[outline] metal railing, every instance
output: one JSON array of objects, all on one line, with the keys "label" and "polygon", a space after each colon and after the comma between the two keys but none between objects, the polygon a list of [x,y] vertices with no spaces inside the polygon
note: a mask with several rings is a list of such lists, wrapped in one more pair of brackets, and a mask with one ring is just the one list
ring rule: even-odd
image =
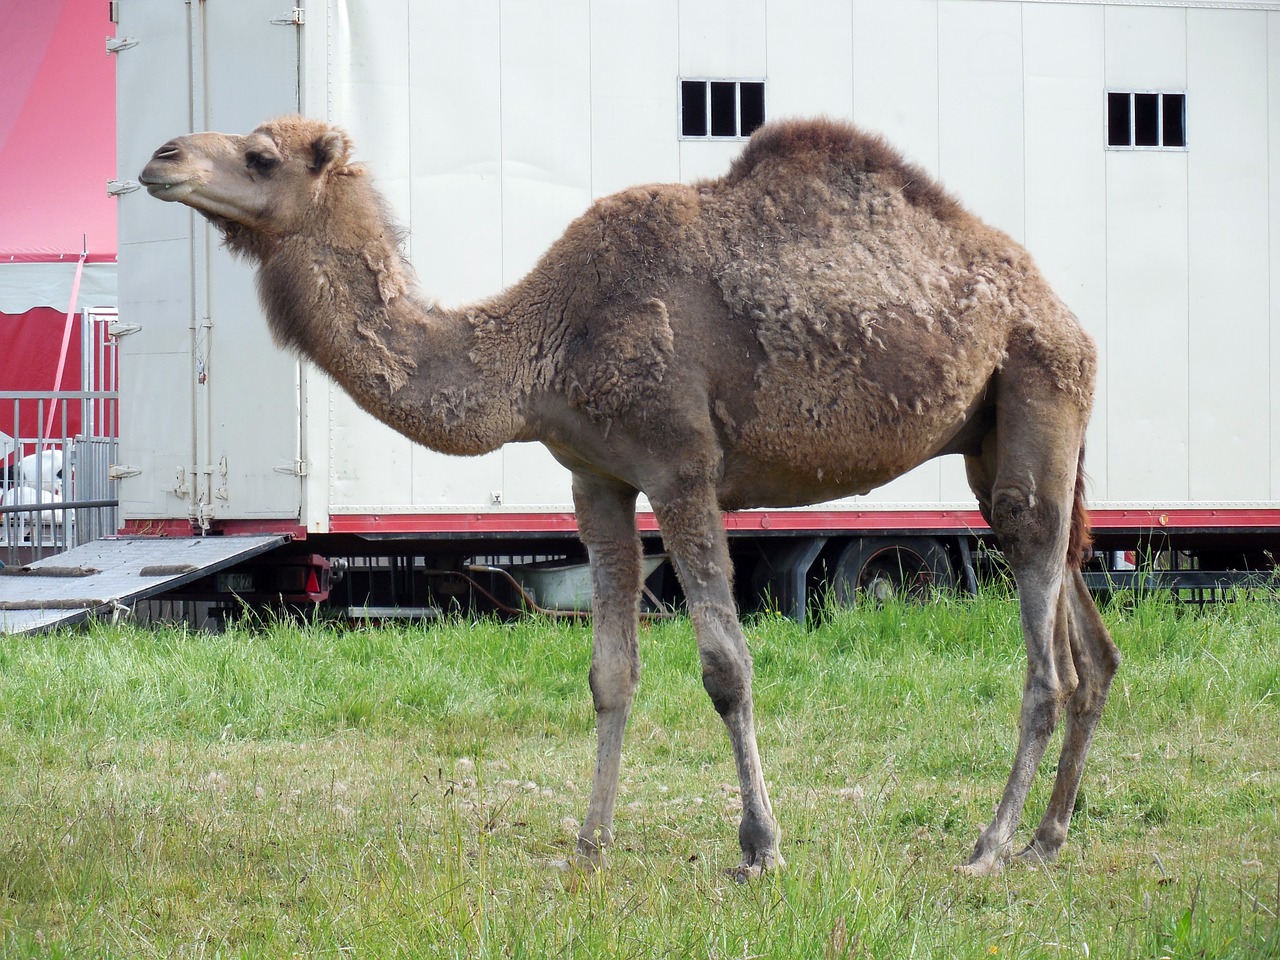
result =
[{"label": "metal railing", "polygon": [[[0,562],[19,565],[64,551],[117,531],[119,525],[116,483],[110,477],[110,465],[117,457],[118,393],[113,389],[77,391],[0,391]],[[79,404],[79,423],[98,433],[71,432],[70,404]]]}]

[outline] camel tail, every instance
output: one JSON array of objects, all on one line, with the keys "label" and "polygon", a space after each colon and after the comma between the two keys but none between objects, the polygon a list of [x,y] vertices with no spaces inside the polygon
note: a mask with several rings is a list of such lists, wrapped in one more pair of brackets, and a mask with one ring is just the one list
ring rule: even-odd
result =
[{"label": "camel tail", "polygon": [[1086,475],[1083,468],[1084,450],[1082,445],[1079,454],[1073,501],[1071,525],[1066,559],[1068,568],[1073,570],[1081,567],[1086,553],[1092,544],[1092,530],[1085,495]]}]

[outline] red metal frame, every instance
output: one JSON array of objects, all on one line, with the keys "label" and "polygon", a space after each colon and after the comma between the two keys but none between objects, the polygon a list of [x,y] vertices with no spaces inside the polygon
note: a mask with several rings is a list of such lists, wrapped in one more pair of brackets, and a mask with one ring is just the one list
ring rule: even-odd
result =
[{"label": "red metal frame", "polygon": [[[988,529],[977,510],[764,510],[725,513],[725,525],[730,532],[771,533],[846,533],[898,531],[985,533]],[[330,532],[337,534],[456,536],[510,534],[577,534],[576,518],[572,512],[466,512],[462,513],[428,513],[342,514],[330,516]],[[1145,530],[1192,531],[1273,530],[1280,534],[1280,509],[1256,508],[1194,508],[1190,509],[1099,509],[1091,512],[1092,526],[1099,531]],[[216,520],[215,529],[222,534],[282,533],[306,540],[307,530],[293,520]],[[195,532],[187,519],[127,520],[123,532],[131,535],[190,536]],[[638,514],[638,526],[643,533],[658,532],[653,513]]]}]

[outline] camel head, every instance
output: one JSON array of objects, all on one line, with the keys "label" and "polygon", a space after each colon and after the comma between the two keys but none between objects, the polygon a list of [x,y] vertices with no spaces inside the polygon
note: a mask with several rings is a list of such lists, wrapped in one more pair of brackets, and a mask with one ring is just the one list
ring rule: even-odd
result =
[{"label": "camel head", "polygon": [[200,212],[226,235],[229,245],[243,252],[262,251],[262,241],[290,236],[300,231],[332,177],[356,172],[348,163],[353,144],[344,132],[324,122],[289,115],[263,124],[245,136],[206,132],[177,137],[158,148],[138,178],[151,195],[162,200],[182,202]]}]

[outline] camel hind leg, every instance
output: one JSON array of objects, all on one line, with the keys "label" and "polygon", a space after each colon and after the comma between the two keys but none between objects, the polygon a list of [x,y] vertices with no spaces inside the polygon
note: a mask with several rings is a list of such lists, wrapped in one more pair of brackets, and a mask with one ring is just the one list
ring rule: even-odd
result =
[{"label": "camel hind leg", "polygon": [[[996,429],[984,440],[982,453],[966,460],[971,485],[1013,572],[1018,588],[1022,628],[1027,656],[1018,745],[1011,773],[993,819],[981,834],[968,861],[958,869],[975,875],[995,871],[1010,857],[1013,840],[1032,781],[1065,705],[1073,699],[1079,686],[1078,664],[1092,669],[1073,653],[1073,590],[1063,589],[1069,578],[1067,563],[1073,519],[1084,506],[1078,502],[1077,478],[1084,423],[1083,412],[1050,384],[1010,384],[1007,375],[1001,385]],[[1062,810],[1055,809],[1044,825],[1049,832],[1065,826]],[[1070,785],[1062,782],[1059,807],[1074,797],[1079,772]],[[1083,714],[1078,733],[1093,726]],[[1077,745],[1072,752],[1082,766],[1084,754]]]},{"label": "camel hind leg", "polygon": [[1031,843],[1018,854],[1018,859],[1031,863],[1050,861],[1056,857],[1066,837],[1085,763],[1097,724],[1106,702],[1112,680],[1119,666],[1120,655],[1089,593],[1079,569],[1072,569],[1063,588],[1068,607],[1071,650],[1079,683],[1067,704],[1063,745],[1054,786],[1048,806]]}]

